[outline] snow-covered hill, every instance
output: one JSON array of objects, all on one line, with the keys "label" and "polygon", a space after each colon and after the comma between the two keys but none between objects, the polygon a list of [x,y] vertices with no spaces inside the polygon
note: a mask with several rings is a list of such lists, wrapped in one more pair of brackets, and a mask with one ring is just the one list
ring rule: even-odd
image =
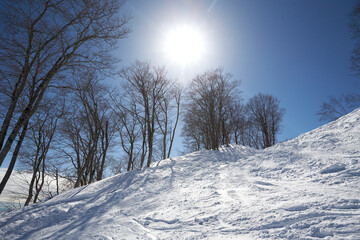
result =
[{"label": "snow-covered hill", "polygon": [[280,143],[270,148],[259,151],[240,146],[225,147],[217,151],[196,152],[185,156],[164,160],[143,171],[136,171],[115,176],[93,184],[66,192],[44,203],[31,206],[0,215],[0,239],[188,239],[356,239],[360,239],[360,108],[334,122],[330,123],[287,142]]}]

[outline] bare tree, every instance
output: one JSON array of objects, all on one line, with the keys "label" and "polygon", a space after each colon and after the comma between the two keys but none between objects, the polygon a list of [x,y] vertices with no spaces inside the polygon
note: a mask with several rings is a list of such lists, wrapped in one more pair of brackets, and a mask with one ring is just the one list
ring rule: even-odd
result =
[{"label": "bare tree", "polygon": [[232,107],[230,113],[230,117],[231,125],[230,123],[231,128],[230,130],[235,144],[247,145],[246,142],[246,131],[248,128],[247,120],[246,119],[246,115],[245,111],[246,109],[243,104],[236,102],[232,105]]},{"label": "bare tree", "polygon": [[[140,163],[136,163],[144,147],[139,143],[142,135],[143,123],[139,120],[138,113],[136,107],[136,103],[131,101],[127,103],[128,105],[124,106],[121,99],[124,97],[117,97],[113,95],[120,95],[117,91],[116,94],[110,94],[112,102],[112,108],[117,117],[117,129],[119,133],[120,138],[121,146],[126,155],[127,168],[125,169],[128,171],[133,170],[140,167]],[[115,172],[120,173],[121,171],[121,167],[118,167],[119,163],[114,163],[116,168],[120,169]],[[145,157],[145,155],[141,155],[143,160]]]},{"label": "bare tree", "polygon": [[[128,23],[129,17],[125,16],[121,17],[118,13],[124,1],[112,0],[92,0],[88,1],[72,0],[49,0],[45,1],[29,0],[15,1],[6,0],[1,2],[2,11],[0,20],[3,30],[0,39],[0,58],[2,63],[0,67],[1,85],[0,90],[3,114],[0,135],[0,166],[11,149],[14,141],[18,138],[7,172],[0,185],[0,195],[14,167],[26,131],[29,120],[36,110],[49,86],[61,86],[63,81],[58,81],[68,73],[84,67],[102,69],[108,68],[112,60],[109,52],[117,40],[126,37],[129,32]],[[25,103],[24,107],[19,106],[20,101]]]},{"label": "bare tree", "polygon": [[62,146],[62,151],[68,159],[70,159],[76,172],[75,175],[75,187],[82,186],[97,180],[102,180],[106,158],[110,144],[114,136],[115,131],[114,120],[112,116],[112,112],[108,102],[107,91],[104,85],[97,79],[96,73],[90,72],[79,75],[77,81],[77,87],[74,91],[71,103],[70,112],[64,120],[61,129],[64,140],[64,146]]},{"label": "bare tree", "polygon": [[[360,93],[354,93],[352,94],[343,94],[338,97],[332,96],[328,96],[326,101],[323,102],[320,109],[317,113],[319,116],[319,120],[327,122],[333,121],[344,115],[345,115],[354,109],[360,107]],[[351,69],[356,75],[360,75],[360,12],[360,1],[355,7],[352,12],[350,16],[350,27],[352,32],[352,36],[355,41],[355,45],[350,59],[351,63]]]},{"label": "bare tree", "polygon": [[[343,94],[338,97],[332,96],[328,96],[326,101],[323,102],[320,109],[317,113],[320,121],[330,122],[348,113],[352,110],[360,106],[360,93],[354,93],[352,94]],[[360,1],[354,8],[350,16],[350,28],[352,32],[352,36],[355,41],[355,45],[350,59],[351,65],[351,69],[356,75],[360,75],[360,12]]]},{"label": "bare tree", "polygon": [[342,95],[339,97],[329,96],[327,101],[322,104],[320,109],[317,114],[319,115],[319,120],[322,121],[328,122],[333,121],[344,115],[348,114],[350,112],[354,109],[360,107],[360,95],[358,94],[350,94],[346,95]]},{"label": "bare tree", "polygon": [[48,163],[48,154],[57,126],[58,121],[62,114],[61,108],[54,111],[50,106],[55,102],[48,101],[49,104],[38,109],[38,111],[32,119],[29,129],[30,133],[27,136],[25,140],[26,143],[20,154],[20,162],[27,168],[31,168],[32,176],[29,185],[28,195],[25,204],[27,207],[31,200],[36,203],[45,182],[45,176],[49,174],[47,167]]},{"label": "bare tree", "polygon": [[231,117],[231,111],[235,103],[241,101],[240,94],[238,90],[239,81],[233,80],[231,75],[223,72],[223,69],[218,68],[214,70],[209,71],[195,77],[192,82],[187,97],[187,101],[185,108],[183,135],[185,138],[185,144],[194,150],[198,150],[202,148],[209,149],[218,149],[219,146],[225,144],[229,144],[231,140],[231,126],[232,122]]},{"label": "bare tree", "polygon": [[124,94],[122,107],[126,108],[126,112],[132,112],[136,117],[141,129],[142,139],[141,155],[140,164],[141,169],[144,165],[145,158],[147,154],[147,161],[146,166],[149,167],[152,161],[154,151],[155,137],[155,132],[158,126],[157,123],[157,118],[159,114],[161,103],[171,89],[171,82],[167,79],[165,69],[164,67],[152,67],[150,63],[137,61],[135,63],[121,71],[121,76],[124,80],[123,84]]},{"label": "bare tree", "polygon": [[352,55],[350,59],[351,63],[351,69],[353,70],[355,74],[359,75],[360,73],[360,3],[356,3],[358,4],[354,7],[353,11],[350,16],[350,27],[352,32],[352,36],[355,41],[355,45],[353,49]]},{"label": "bare tree", "polygon": [[[159,106],[159,111],[156,117],[158,125],[162,135],[161,145],[162,151],[162,160],[170,157],[171,152],[180,115],[181,100],[182,94],[182,88],[173,83],[170,90],[161,98]],[[173,116],[175,116],[173,120]]]},{"label": "bare tree", "polygon": [[275,97],[271,95],[259,93],[259,94],[251,98],[248,102],[246,108],[247,108],[248,118],[251,122],[261,134],[261,141],[260,143],[262,148],[266,148],[271,146],[275,144],[277,140],[276,137],[280,130],[280,124],[286,109],[280,108],[280,101]]}]

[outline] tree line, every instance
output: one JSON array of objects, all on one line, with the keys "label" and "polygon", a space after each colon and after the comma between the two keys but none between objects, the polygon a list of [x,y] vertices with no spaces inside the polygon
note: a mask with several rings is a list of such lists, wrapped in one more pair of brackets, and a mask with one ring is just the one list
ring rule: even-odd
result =
[{"label": "tree line", "polygon": [[[47,175],[54,176],[59,193],[59,178],[67,178],[73,187],[79,187],[103,179],[109,169],[116,173],[150,167],[153,161],[170,157],[174,147],[174,141],[181,120],[183,124],[181,132],[187,151],[206,149],[218,149],[221,145],[240,144],[260,149],[276,144],[285,110],[280,107],[280,100],[273,95],[260,93],[245,102],[242,98],[239,82],[221,68],[211,69],[194,77],[188,87],[184,88],[176,80],[168,78],[165,66],[154,66],[148,62],[136,61],[114,75],[114,70],[119,61],[111,54],[117,42],[130,34],[130,15],[120,13],[124,1],[112,0],[50,0],[44,1],[29,0],[16,2],[3,0],[1,17],[0,56],[1,61],[0,108],[1,129],[0,134],[0,165],[8,169],[0,184],[1,195],[16,164],[30,173],[29,189],[25,205],[38,201]],[[119,83],[111,85],[107,80],[113,78],[120,79]],[[9,161],[9,165],[5,166],[5,159]]]},{"label": "tree line", "polygon": [[246,104],[242,100],[239,81],[233,79],[231,74],[227,73],[221,68],[217,68],[198,75],[193,79],[186,95],[186,100],[184,104],[184,114],[183,119],[184,125],[182,133],[185,145],[192,151],[197,151],[203,149],[218,149],[221,145],[238,144],[260,149],[272,146],[277,142],[277,136],[280,131],[280,124],[283,118],[285,111],[280,105],[280,100],[273,95],[260,93],[254,97],[250,98]]}]

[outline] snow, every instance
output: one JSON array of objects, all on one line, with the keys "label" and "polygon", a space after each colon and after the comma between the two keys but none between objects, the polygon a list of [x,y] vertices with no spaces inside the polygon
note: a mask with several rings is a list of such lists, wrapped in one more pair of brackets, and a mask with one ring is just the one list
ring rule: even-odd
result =
[{"label": "snow", "polygon": [[[6,208],[12,208],[16,207],[23,206],[26,200],[28,193],[29,183],[32,177],[32,173],[27,172],[23,171],[18,171],[14,170],[9,179],[3,192],[0,196],[0,211],[8,210]],[[54,176],[46,175],[44,180],[43,191],[39,196],[40,201],[48,198],[50,192],[52,195],[56,194],[56,180]],[[61,192],[69,188],[69,182],[66,178],[59,177],[59,191]],[[7,168],[0,168],[0,179],[2,179],[6,172]]]},{"label": "snow", "polygon": [[325,168],[320,171],[321,174],[333,173],[338,172],[345,170],[346,170],[345,164],[335,164],[331,165]]},{"label": "snow", "polygon": [[360,108],[334,122],[330,123],[287,142],[283,142],[264,150],[256,150],[241,146],[222,147],[219,151],[203,151],[154,163],[151,168],[119,175],[79,188],[68,191],[42,203],[0,214],[0,239],[201,239],[360,239]]}]

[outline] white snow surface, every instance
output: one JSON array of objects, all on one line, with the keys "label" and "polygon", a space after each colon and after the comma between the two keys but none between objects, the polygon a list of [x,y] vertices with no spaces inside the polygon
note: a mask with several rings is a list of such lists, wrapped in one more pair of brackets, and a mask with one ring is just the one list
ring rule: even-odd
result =
[{"label": "white snow surface", "polygon": [[90,185],[65,192],[45,202],[9,212],[0,213],[0,239],[360,239],[360,108],[337,120],[291,140],[263,150],[256,150],[241,146],[224,147],[217,151],[203,151],[154,163],[151,168],[118,175]]}]

